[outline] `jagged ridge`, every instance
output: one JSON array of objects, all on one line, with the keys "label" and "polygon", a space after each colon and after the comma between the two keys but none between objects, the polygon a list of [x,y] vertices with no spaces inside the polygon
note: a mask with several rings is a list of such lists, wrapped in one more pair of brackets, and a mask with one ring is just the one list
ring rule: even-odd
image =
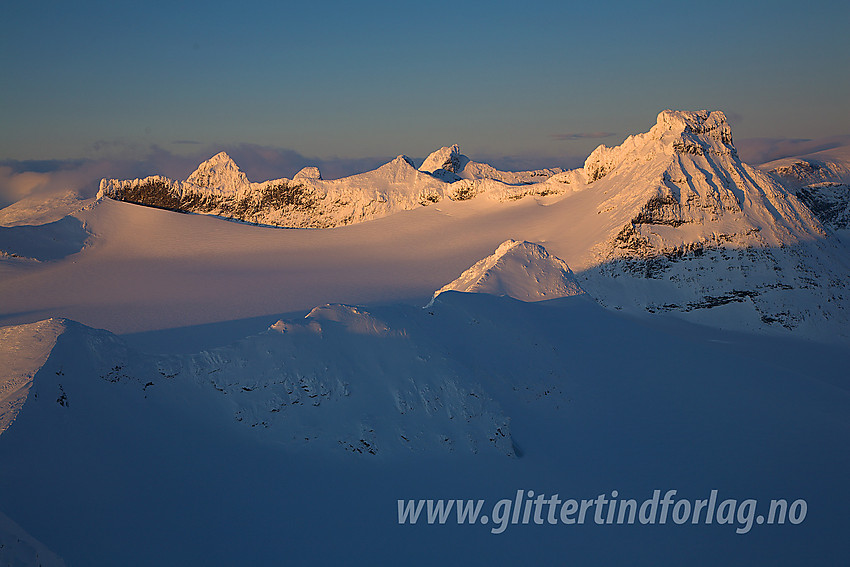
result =
[{"label": "jagged ridge", "polygon": [[487,191],[497,200],[515,198],[528,192],[515,189],[513,185],[544,179],[562,170],[542,170],[531,172],[502,172],[485,164],[477,164],[460,154],[457,146],[439,150],[426,160],[450,169],[417,170],[411,159],[403,155],[373,171],[335,180],[324,180],[316,167],[303,168],[291,180],[284,178],[253,184],[224,151],[204,162],[182,183],[158,175],[134,180],[102,179],[98,196],[175,211],[207,214],[263,225],[305,228],[328,228],[360,222],[450,199],[462,201]]}]

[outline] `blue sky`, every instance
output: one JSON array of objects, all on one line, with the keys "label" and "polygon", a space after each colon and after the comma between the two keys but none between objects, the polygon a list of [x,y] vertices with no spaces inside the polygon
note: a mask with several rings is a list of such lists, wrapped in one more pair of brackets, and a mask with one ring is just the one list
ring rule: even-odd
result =
[{"label": "blue sky", "polygon": [[590,152],[599,142],[614,146],[629,134],[647,130],[663,108],[724,110],[730,116],[735,137],[813,138],[850,133],[850,10],[844,2],[585,2],[431,2],[427,3],[329,2],[54,2],[4,2],[0,38],[0,63],[4,78],[0,96],[0,160],[143,157],[153,148],[182,156],[198,149],[252,144],[272,148],[289,148],[305,156],[355,158],[404,154],[420,158],[440,146],[458,142],[469,156],[548,159],[553,165]]}]

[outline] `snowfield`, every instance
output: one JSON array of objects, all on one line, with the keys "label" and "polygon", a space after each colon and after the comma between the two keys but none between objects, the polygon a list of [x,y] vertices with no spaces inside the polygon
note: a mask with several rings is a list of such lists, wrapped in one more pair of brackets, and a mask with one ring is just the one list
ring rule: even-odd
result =
[{"label": "snowfield", "polygon": [[[850,251],[847,238],[849,156],[841,149],[754,167],[740,161],[723,112],[663,111],[652,128],[612,148],[600,145],[576,171],[502,172],[469,159],[454,145],[435,151],[418,170],[404,155],[370,173],[327,181],[316,168],[306,168],[290,179],[254,183],[222,152],[202,164],[185,182],[167,179],[103,180],[98,197],[84,202],[72,194],[17,202],[0,213],[0,565],[233,564],[507,564],[753,565],[846,564],[846,548],[850,427]],[[487,524],[398,525],[397,500],[453,498],[486,500],[489,506],[521,489],[581,500],[616,491],[624,498],[646,499],[657,489],[697,500],[717,489],[725,498],[806,500],[809,513],[800,525],[753,525],[748,534],[735,533],[741,521],[708,525],[515,525],[495,536]]]}]

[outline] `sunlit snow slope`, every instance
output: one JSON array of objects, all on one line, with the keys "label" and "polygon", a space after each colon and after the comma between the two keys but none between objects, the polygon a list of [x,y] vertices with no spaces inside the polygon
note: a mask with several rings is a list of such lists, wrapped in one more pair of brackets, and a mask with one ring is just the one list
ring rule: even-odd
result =
[{"label": "sunlit snow slope", "polygon": [[474,293],[486,293],[499,296],[507,296],[524,301],[536,301],[576,295],[584,293],[567,264],[558,258],[551,256],[542,246],[533,243],[508,240],[499,246],[493,254],[481,260],[461,274],[458,278],[439,289],[433,297],[450,290]]}]

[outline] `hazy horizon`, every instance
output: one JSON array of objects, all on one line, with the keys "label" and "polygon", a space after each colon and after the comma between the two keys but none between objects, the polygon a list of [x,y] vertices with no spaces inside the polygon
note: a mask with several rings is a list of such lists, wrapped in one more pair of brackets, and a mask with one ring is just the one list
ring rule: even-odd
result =
[{"label": "hazy horizon", "polygon": [[492,6],[481,3],[382,6],[378,3],[293,5],[261,2],[246,6],[214,7],[203,4],[23,4],[7,7],[0,59],[8,87],[0,95],[4,126],[0,135],[0,160],[145,159],[152,149],[180,157],[193,156],[199,148],[251,145],[294,152],[331,161],[393,157],[400,153],[421,158],[442,145],[458,143],[468,155],[487,159],[535,157],[553,165],[572,165],[599,144],[616,145],[629,134],[646,131],[663,108],[724,110],[738,138],[816,139],[850,133],[850,113],[846,113],[850,79],[838,70],[849,68],[850,40],[844,30],[850,9],[839,2],[714,4],[712,14],[700,6],[659,2],[644,6],[621,2],[577,6],[541,1],[520,6]]}]

